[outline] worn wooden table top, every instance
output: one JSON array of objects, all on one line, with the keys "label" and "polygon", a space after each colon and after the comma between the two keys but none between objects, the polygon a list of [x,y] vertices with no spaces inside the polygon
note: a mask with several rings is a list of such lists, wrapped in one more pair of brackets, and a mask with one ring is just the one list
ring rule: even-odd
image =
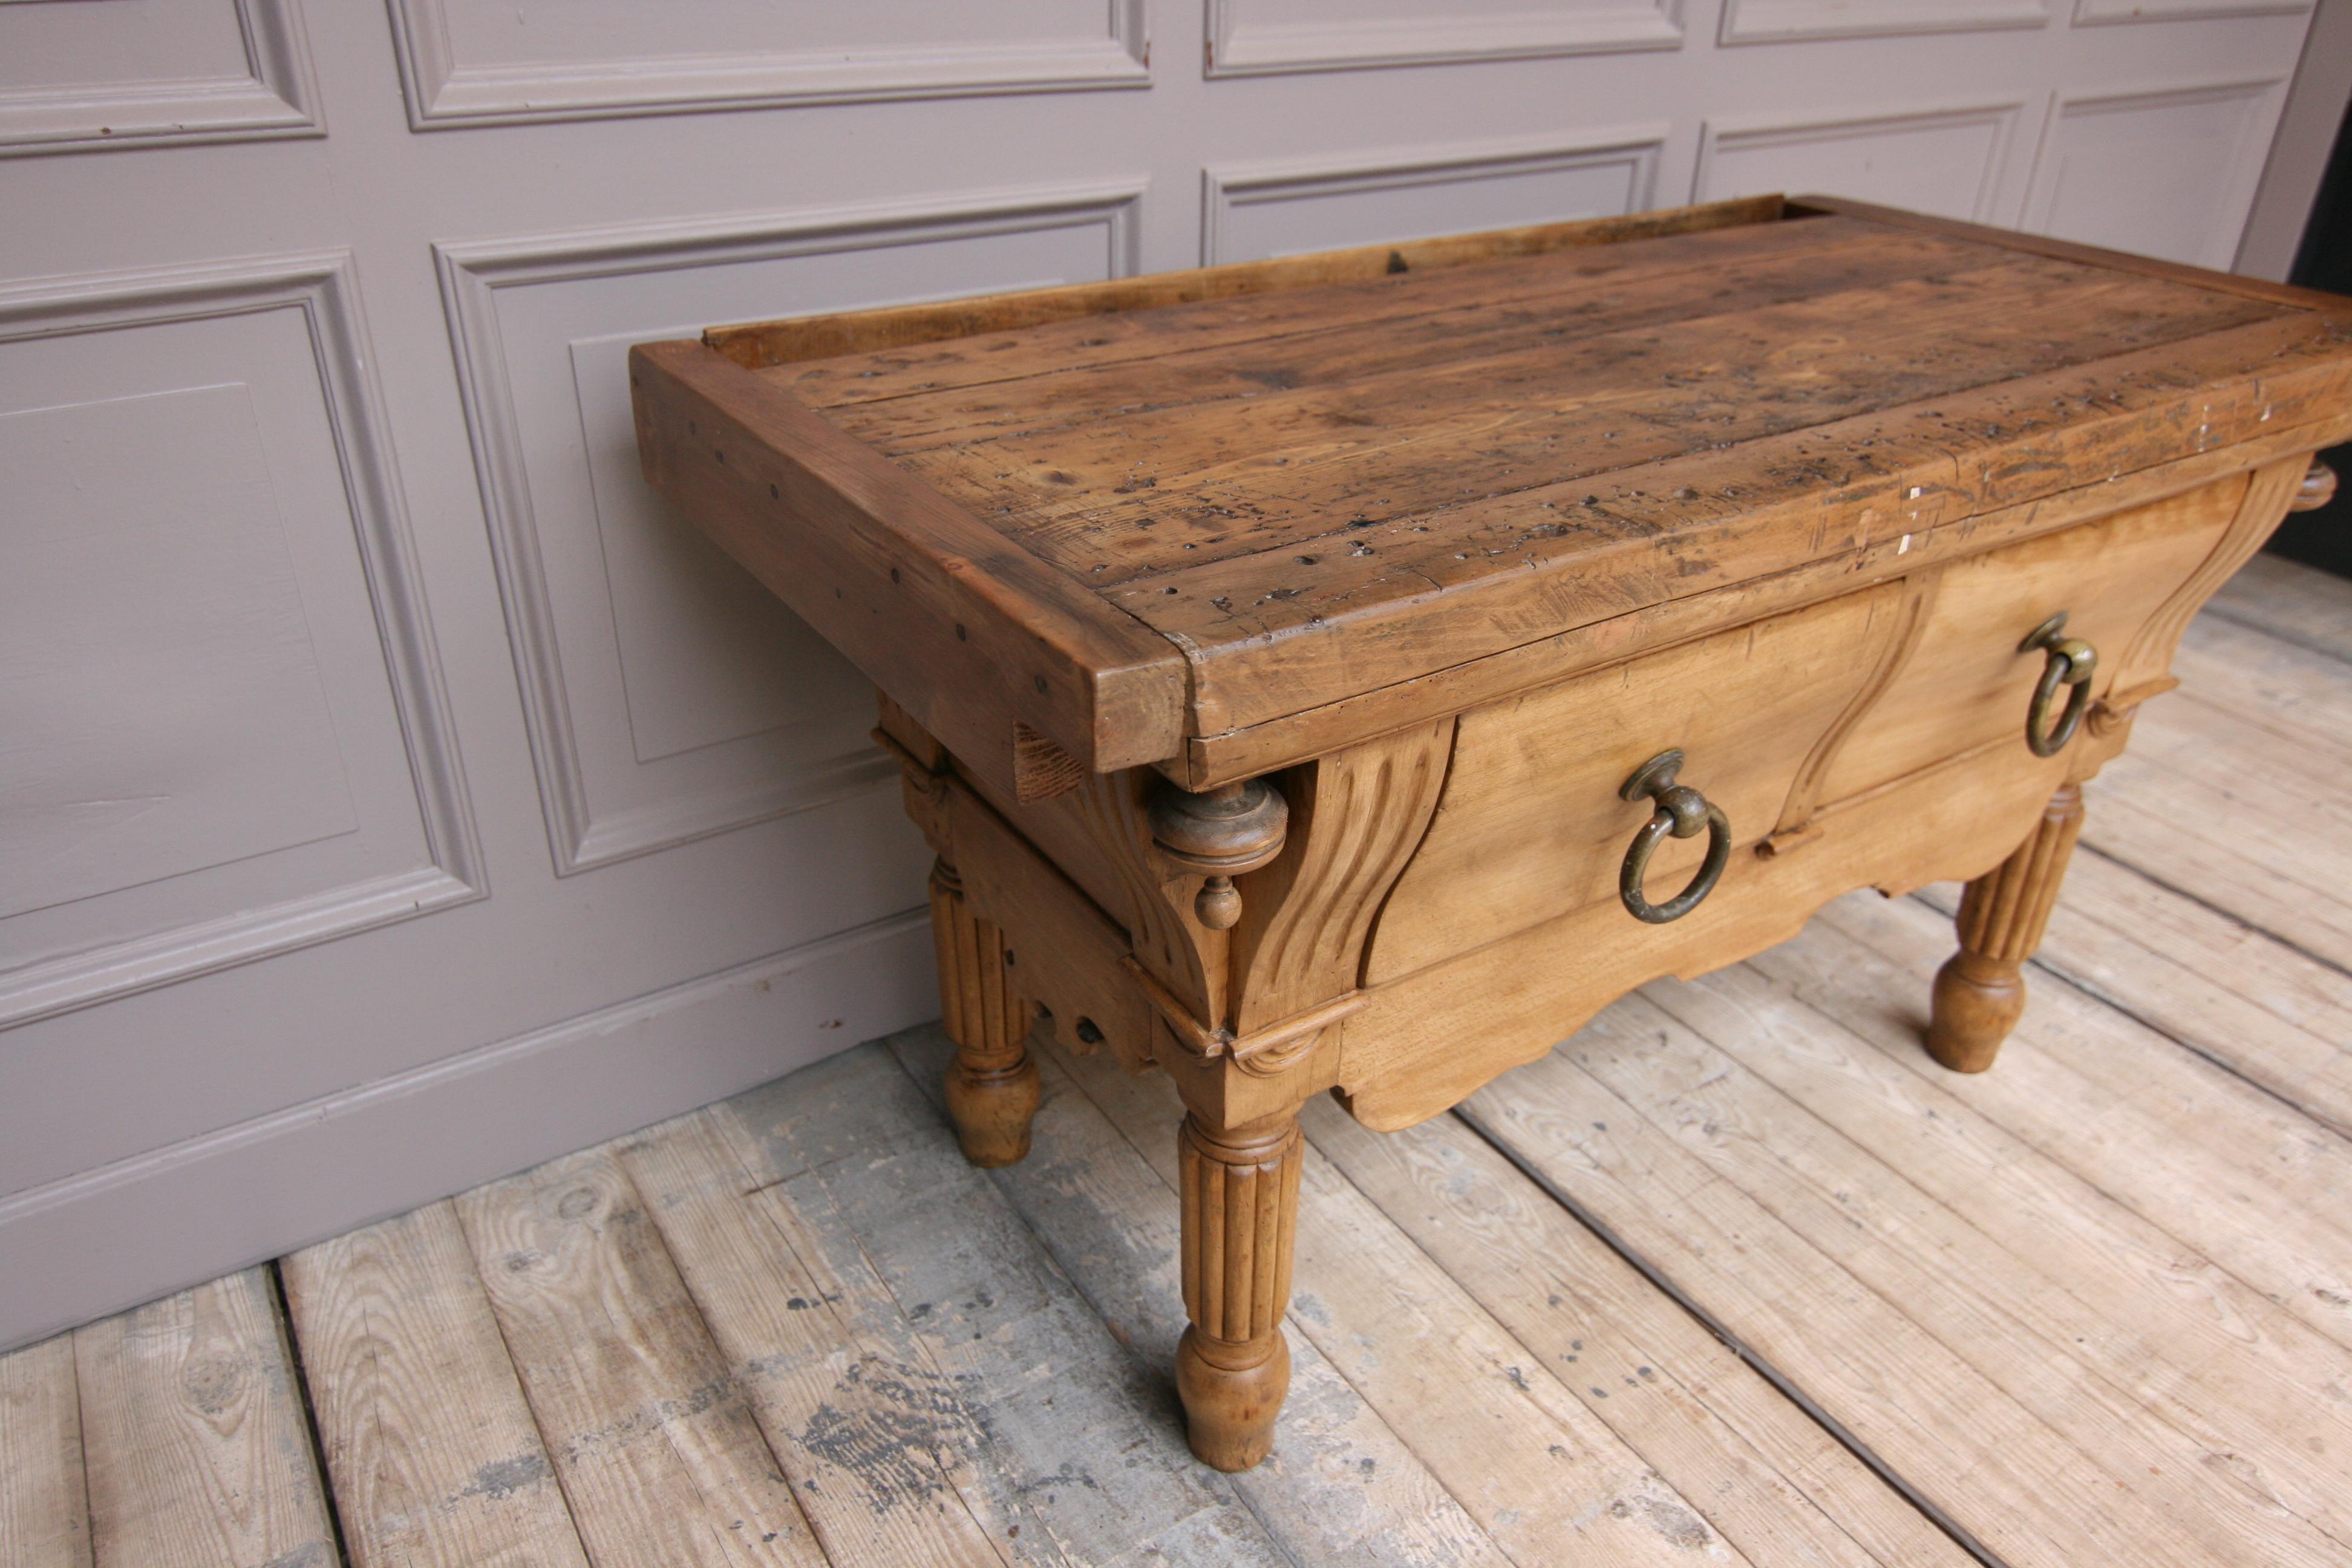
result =
[{"label": "worn wooden table top", "polygon": [[1195,784],[1311,754],[1333,739],[1488,696],[1756,605],[1756,584],[1800,603],[1916,559],[2095,515],[2152,490],[2340,437],[2352,367],[2352,301],[1850,204],[1770,201],[1703,209],[1678,232],[1599,245],[1507,237],[1488,248],[1441,241],[1314,270],[1224,269],[971,302],[713,331],[704,342],[782,396],[747,426],[798,405],[889,463],[971,531],[940,546],[991,578],[1000,606],[1080,624],[1074,658],[1130,679],[1132,700],[1085,735],[1036,724],[1091,764],[1154,760]]}]

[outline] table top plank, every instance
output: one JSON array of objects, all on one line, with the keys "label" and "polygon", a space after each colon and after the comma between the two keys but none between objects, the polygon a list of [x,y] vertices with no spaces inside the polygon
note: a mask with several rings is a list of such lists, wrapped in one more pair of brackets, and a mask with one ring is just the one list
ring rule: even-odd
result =
[{"label": "table top plank", "polygon": [[[988,733],[1017,719],[1096,769],[1153,761],[1195,788],[1224,778],[1211,752],[1275,766],[1297,757],[1215,741],[1540,644],[1564,632],[1729,584],[1769,578],[2065,492],[2093,506],[2099,486],[2242,445],[2244,467],[2352,434],[2352,301],[1860,205],[1809,202],[1664,232],[1581,248],[1461,236],[1428,254],[1397,246],[1391,272],[1367,252],[712,331],[702,347],[740,378],[706,375],[694,395],[788,457],[815,444],[858,493],[847,527],[755,519],[714,531],[824,630],[840,534],[887,530],[918,539],[955,593],[992,592],[990,649],[1028,655],[1042,626],[1054,655],[1039,696],[989,687]],[[964,678],[931,651],[861,650],[843,644],[898,700],[946,721]],[[910,650],[953,614],[947,590],[902,597]],[[658,472],[709,527],[710,477]],[[870,619],[884,596],[864,582],[849,590]]]}]

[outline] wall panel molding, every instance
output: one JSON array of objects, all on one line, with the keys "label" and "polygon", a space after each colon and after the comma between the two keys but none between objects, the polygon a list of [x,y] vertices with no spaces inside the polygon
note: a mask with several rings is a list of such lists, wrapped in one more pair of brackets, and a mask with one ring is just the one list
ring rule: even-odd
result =
[{"label": "wall panel molding", "polygon": [[1948,32],[2043,27],[2052,20],[2049,0],[1726,0],[1718,33],[1719,44],[1737,45],[1802,39],[1922,35]]},{"label": "wall panel molding", "polygon": [[1521,5],[1480,14],[1457,5],[1454,14],[1392,17],[1349,16],[1327,4],[1318,7],[1336,13],[1303,22],[1255,22],[1250,12],[1255,0],[1207,0],[1205,74],[1212,78],[1679,47],[1683,39],[1680,0],[1588,0],[1586,4]]},{"label": "wall panel molding", "polygon": [[2076,25],[2105,25],[2278,15],[2300,15],[2313,10],[2312,0],[2075,0],[2072,18]]},{"label": "wall panel molding", "polygon": [[[1385,196],[1418,188],[1586,171],[1622,174],[1625,205],[1610,211],[1640,211],[1654,205],[1658,160],[1668,128],[1661,123],[1590,130],[1569,136],[1476,142],[1436,143],[1338,157],[1238,163],[1205,168],[1202,174],[1202,265],[1244,259],[1235,241],[1236,219],[1249,208],[1363,195]],[[1600,213],[1530,212],[1481,226],[1591,216]],[[1402,228],[1377,237],[1402,238],[1413,236]],[[1325,242],[1311,241],[1287,248],[1312,249]]]},{"label": "wall panel molding", "polygon": [[[2179,83],[2061,96],[2043,126],[2021,226],[2035,232],[2218,268],[2231,265],[2261,176],[2284,92],[2284,78]],[[2168,122],[2179,128],[2166,148]]]},{"label": "wall panel molding", "polygon": [[[2024,100],[1795,117],[1711,119],[1703,123],[1691,200],[1703,202],[1774,191],[1823,190],[1985,223],[2000,223],[2004,217],[2003,186],[2025,104]],[[1802,163],[1802,150],[1848,148],[1864,153],[1875,163],[1916,142],[1924,165],[1926,151],[1937,140],[1949,143],[1954,153],[1971,163],[1965,190],[1865,189],[1866,180],[1800,172],[1759,181],[1737,177],[1742,155],[1768,158],[1776,152],[1797,154],[1785,163]]]},{"label": "wall panel molding", "polygon": [[349,253],[338,250],[163,268],[42,279],[0,289],[0,343],[292,309],[301,313],[380,643],[426,850],[422,865],[86,951],[21,965],[0,974],[0,1026],[25,1022],[488,896],[478,843],[418,570]]},{"label": "wall panel molding", "polygon": [[614,57],[576,61],[469,62],[460,57],[451,9],[465,0],[391,0],[392,20],[411,125],[415,130],[809,104],[1149,86],[1145,0],[1108,0],[1100,32],[1058,38],[940,46],[879,39],[862,47],[768,50],[715,43],[707,52],[648,58]]},{"label": "wall panel molding", "polygon": [[0,156],[40,154],[136,145],[189,144],[247,140],[322,136],[326,132],[299,0],[216,0],[231,12],[248,70],[243,78],[182,78],[55,88],[0,90]]},{"label": "wall panel molding", "polygon": [[199,1280],[249,1265],[740,1091],[843,1048],[937,1016],[928,910],[919,908],[428,1064],[0,1199],[0,1257],[40,1259],[41,1267],[0,1269],[0,1352]]},{"label": "wall panel molding", "polygon": [[786,769],[759,767],[720,782],[614,808],[596,807],[577,705],[560,638],[546,537],[531,483],[510,347],[501,322],[501,296],[539,286],[1071,228],[1101,230],[1110,276],[1135,270],[1141,181],[1041,187],[755,216],[687,220],[436,247],[466,417],[491,536],[556,873],[561,877],[819,805],[895,778],[895,765],[865,742],[862,720],[851,748]]}]

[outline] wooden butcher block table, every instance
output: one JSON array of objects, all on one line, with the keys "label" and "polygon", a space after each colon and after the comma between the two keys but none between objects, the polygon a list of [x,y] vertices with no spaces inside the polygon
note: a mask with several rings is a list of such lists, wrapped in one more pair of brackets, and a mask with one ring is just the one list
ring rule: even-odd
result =
[{"label": "wooden butcher block table", "polygon": [[1771,198],[955,301],[733,327],[635,349],[630,374],[648,479],[877,682],[908,809],[940,855],[931,893],[946,1026],[959,1047],[946,1096],[968,1156],[983,1165],[1020,1160],[1040,1090],[1024,1040],[1041,1019],[1068,1044],[1168,1071],[1189,1109],[1180,1132],[1185,1333],[1176,1373],[1195,1452],[1226,1470],[1264,1458],[1289,1374],[1284,1335],[1301,1152],[1297,1108],[1327,1089],[1370,1127],[1395,1130],[1441,1111],[1654,976],[1699,974],[1780,942],[1840,893],[1967,879],[1956,956],[1937,979],[1928,1050],[1955,1070],[1984,1069],[2024,1005],[2019,967],[2035,948],[2084,811],[2079,785],[2121,749],[2192,615],[2283,518],[2333,485],[2311,454],[2352,435],[2352,300],[1839,201]]}]

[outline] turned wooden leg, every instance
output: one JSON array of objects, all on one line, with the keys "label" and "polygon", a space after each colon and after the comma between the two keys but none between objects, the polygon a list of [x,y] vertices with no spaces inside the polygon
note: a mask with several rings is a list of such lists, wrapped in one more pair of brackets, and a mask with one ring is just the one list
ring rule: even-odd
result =
[{"label": "turned wooden leg", "polygon": [[2026,994],[2020,968],[2040,944],[2084,814],[2080,785],[2069,783],[2053,794],[2033,834],[1994,871],[1968,884],[1955,921],[1961,947],[1936,975],[1927,1047],[1936,1060],[1953,1070],[1973,1073],[1988,1069],[2023,1010]]},{"label": "turned wooden leg", "polygon": [[1281,1326],[1289,1294],[1302,1146],[1294,1111],[1227,1131],[1215,1131],[1189,1112],[1179,1133],[1182,1286],[1190,1322],[1179,1344],[1177,1382],[1193,1454],[1213,1468],[1229,1472],[1249,1469],[1266,1457],[1289,1379],[1289,1354]]},{"label": "turned wooden leg", "polygon": [[1004,942],[999,928],[972,911],[954,868],[943,859],[936,862],[930,880],[930,898],[944,1026],[958,1049],[947,1070],[944,1099],[964,1154],[975,1166],[992,1167],[1016,1163],[1029,1152],[1031,1122],[1040,1099],[1039,1069],[1024,1047],[1034,1011],[1012,984]]}]

